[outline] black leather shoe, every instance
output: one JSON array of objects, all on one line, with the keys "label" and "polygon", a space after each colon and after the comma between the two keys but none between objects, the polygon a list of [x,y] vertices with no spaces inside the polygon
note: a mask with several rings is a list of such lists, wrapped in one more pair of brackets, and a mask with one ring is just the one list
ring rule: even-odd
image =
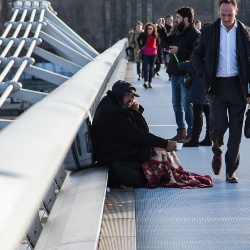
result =
[{"label": "black leather shoe", "polygon": [[148,87],[148,83],[146,82],[144,82],[143,86],[146,90]]},{"label": "black leather shoe", "polygon": [[192,137],[191,140],[190,140],[182,145],[184,146],[182,147],[199,147],[199,143],[198,140],[192,140]]},{"label": "black leather shoe", "polygon": [[214,155],[213,157],[212,164],[212,168],[215,175],[219,175],[220,172],[222,167],[222,156],[218,156]]},{"label": "black leather shoe", "polygon": [[226,181],[229,183],[238,183],[238,179],[236,175],[234,174],[226,174]]},{"label": "black leather shoe", "polygon": [[207,136],[204,138],[205,139],[200,142],[199,143],[200,146],[212,146],[212,142],[211,139]]},{"label": "black leather shoe", "polygon": [[152,86],[151,82],[149,82],[148,87],[151,88],[152,88]]}]

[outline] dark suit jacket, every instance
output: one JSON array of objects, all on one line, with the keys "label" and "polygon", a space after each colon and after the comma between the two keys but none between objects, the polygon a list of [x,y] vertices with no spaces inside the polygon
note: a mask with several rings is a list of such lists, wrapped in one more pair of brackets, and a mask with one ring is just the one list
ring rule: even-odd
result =
[{"label": "dark suit jacket", "polygon": [[[193,55],[193,60],[197,74],[203,78],[204,85],[207,92],[213,94],[215,90],[216,74],[218,66],[219,57],[220,39],[220,27],[221,19],[217,19],[214,23],[205,24],[202,28],[201,37]],[[236,33],[236,40],[237,60],[240,80],[243,94],[245,99],[249,96],[247,88],[250,81],[250,28],[246,26],[238,20],[238,27]]]}]

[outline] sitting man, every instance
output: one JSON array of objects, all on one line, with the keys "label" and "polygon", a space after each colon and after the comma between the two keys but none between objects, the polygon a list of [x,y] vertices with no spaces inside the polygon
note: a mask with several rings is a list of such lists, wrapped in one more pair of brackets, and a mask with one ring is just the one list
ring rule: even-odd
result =
[{"label": "sitting man", "polygon": [[[157,148],[162,150],[166,153],[176,151],[176,142],[161,138],[150,133],[147,123],[142,115],[143,109],[133,97],[140,97],[136,93],[135,87],[131,83],[120,80],[113,84],[112,90],[107,92],[107,94],[100,102],[95,112],[92,127],[92,139],[95,159],[98,165],[105,165],[110,167],[109,172],[109,185],[114,186],[118,186],[123,184],[127,186],[139,187],[143,187],[148,183],[150,172],[148,164],[143,171],[143,164],[157,156]],[[166,178],[170,183],[169,177],[165,177],[164,186],[166,186]],[[153,183],[152,187],[160,186],[159,183]],[[165,174],[169,173],[169,169],[165,169]],[[177,158],[175,154],[170,157]]]}]

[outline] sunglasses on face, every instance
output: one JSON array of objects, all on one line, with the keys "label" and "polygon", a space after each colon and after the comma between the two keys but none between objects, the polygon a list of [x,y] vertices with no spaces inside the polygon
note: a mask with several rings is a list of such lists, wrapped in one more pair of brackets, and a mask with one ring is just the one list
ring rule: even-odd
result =
[{"label": "sunglasses on face", "polygon": [[154,29],[150,27],[148,28],[146,29],[148,30],[152,30]]}]

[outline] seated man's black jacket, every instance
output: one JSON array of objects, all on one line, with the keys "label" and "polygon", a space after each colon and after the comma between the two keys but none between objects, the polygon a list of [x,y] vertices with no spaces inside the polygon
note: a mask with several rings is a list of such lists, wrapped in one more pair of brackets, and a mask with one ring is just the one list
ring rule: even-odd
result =
[{"label": "seated man's black jacket", "polygon": [[102,99],[97,108],[94,117],[92,125],[92,138],[94,153],[94,157],[98,164],[107,164],[109,165],[118,160],[142,163],[144,162],[152,156],[153,152],[152,148],[157,147],[166,148],[168,142],[167,140],[149,133],[149,128],[142,114],[143,109],[140,105],[140,111],[126,107],[121,101],[112,91],[108,91],[106,96]]}]

